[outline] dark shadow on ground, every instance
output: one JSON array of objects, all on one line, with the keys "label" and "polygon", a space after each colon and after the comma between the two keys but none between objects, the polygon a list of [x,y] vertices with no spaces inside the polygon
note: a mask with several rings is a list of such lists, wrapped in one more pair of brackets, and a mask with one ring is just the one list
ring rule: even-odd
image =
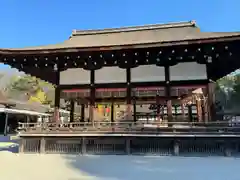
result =
[{"label": "dark shadow on ground", "polygon": [[63,155],[68,161],[70,167],[95,177],[106,180],[110,179],[115,180],[153,180],[157,179],[170,180],[200,180],[204,179],[213,180],[225,180],[227,179],[236,180],[239,178],[238,173],[233,173],[238,171],[240,164],[240,159],[236,158],[217,157],[189,157],[157,156],[130,156],[120,155],[116,156],[112,155],[100,155],[96,156],[88,155],[83,156],[79,155]]},{"label": "dark shadow on ground", "polygon": [[18,139],[12,138],[12,136],[8,135],[10,136],[6,136],[0,135],[0,144],[10,144],[5,146],[0,146],[0,151],[8,151],[14,153],[18,153],[19,150],[18,145]]}]

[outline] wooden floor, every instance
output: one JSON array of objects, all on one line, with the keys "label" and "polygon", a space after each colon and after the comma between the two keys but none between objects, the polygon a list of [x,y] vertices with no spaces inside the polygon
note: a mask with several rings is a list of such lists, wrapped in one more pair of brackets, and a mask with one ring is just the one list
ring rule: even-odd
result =
[{"label": "wooden floor", "polygon": [[98,122],[97,124],[81,123],[61,123],[63,124],[55,123],[26,123],[20,124],[19,129],[19,136],[56,136],[60,137],[85,136],[104,136],[108,137],[111,136],[115,137],[119,136],[138,137],[240,137],[240,126],[238,125],[229,124],[228,122],[215,122],[201,123],[197,122],[191,123],[187,122],[155,123],[148,124],[144,123],[108,123],[105,122],[101,123]]}]

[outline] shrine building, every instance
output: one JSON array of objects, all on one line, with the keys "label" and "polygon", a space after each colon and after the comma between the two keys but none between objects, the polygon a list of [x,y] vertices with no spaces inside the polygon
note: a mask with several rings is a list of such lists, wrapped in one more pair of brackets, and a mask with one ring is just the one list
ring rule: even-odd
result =
[{"label": "shrine building", "polygon": [[[214,86],[215,81],[240,67],[239,59],[240,55],[240,32],[202,32],[194,21],[184,22],[106,29],[100,30],[73,30],[71,36],[65,41],[59,44],[24,48],[0,49],[0,61],[26,73],[46,81],[55,85],[55,114],[54,121],[59,121],[60,98],[69,103],[70,111],[70,121],[92,122],[105,121],[113,122],[124,121],[134,122],[143,120],[161,122],[188,122],[195,121],[199,122],[216,121]],[[76,109],[80,112],[78,117],[74,117]]]}]

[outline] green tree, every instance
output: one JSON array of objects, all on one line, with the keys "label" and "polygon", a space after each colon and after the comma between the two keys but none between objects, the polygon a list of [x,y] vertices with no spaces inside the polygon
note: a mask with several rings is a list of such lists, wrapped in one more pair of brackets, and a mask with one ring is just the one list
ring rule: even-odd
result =
[{"label": "green tree", "polygon": [[23,75],[25,76],[20,76],[12,78],[11,82],[8,88],[8,94],[11,98],[15,98],[16,96],[25,95],[26,99],[31,102],[37,102],[43,104],[50,104],[52,98],[48,97],[48,91],[51,91],[55,88],[50,84],[34,77],[27,75]]},{"label": "green tree", "polygon": [[238,106],[239,108],[240,104],[240,75],[236,75],[234,79],[234,84],[232,88],[233,89],[232,91],[231,98],[232,103],[233,101],[234,106]]},{"label": "green tree", "polygon": [[216,87],[215,91],[216,99],[217,103],[225,109],[230,109],[233,105],[232,99],[233,89],[235,82],[235,77],[233,76],[226,76],[220,79],[216,82]]}]

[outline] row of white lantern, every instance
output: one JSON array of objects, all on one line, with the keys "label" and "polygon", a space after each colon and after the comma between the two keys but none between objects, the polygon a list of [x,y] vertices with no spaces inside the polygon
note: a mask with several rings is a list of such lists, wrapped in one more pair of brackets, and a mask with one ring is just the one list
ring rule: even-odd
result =
[{"label": "row of white lantern", "polygon": [[[207,63],[212,63],[212,61],[213,57],[211,56],[204,55],[204,59],[205,58]],[[72,63],[65,62],[64,65],[66,68],[69,64],[73,64],[76,68],[78,65],[79,64],[75,61],[71,62]],[[97,61],[92,61],[92,65],[95,66],[97,66]],[[157,57],[156,60],[157,63],[161,62],[161,58]],[[133,63],[138,64],[139,62],[139,60],[135,59]],[[145,63],[149,63],[149,59],[147,57],[145,60]],[[181,60],[184,58],[182,57],[177,57],[175,58]],[[9,60],[6,58],[4,58],[3,61],[6,62]],[[88,63],[86,62],[84,62],[84,66],[88,66]],[[114,61],[114,64],[118,65],[118,61]],[[47,67],[50,65],[47,63],[45,63],[45,67]],[[229,52],[228,56],[232,56],[232,54],[233,53]],[[195,56],[190,56],[191,59],[195,59]],[[39,67],[39,65],[37,63],[33,66],[38,67]],[[11,60],[14,62],[16,62],[16,59],[14,58]],[[27,62],[27,58],[24,58],[23,61],[26,62]],[[128,61],[126,60],[123,62],[126,64],[128,64]],[[216,54],[215,57],[218,58],[219,56],[219,54]],[[168,60],[171,61],[172,59],[172,57],[169,57]],[[108,63],[105,61],[102,63],[105,65]],[[68,55],[66,59],[70,60],[70,58]],[[37,60],[38,62],[38,58],[34,58],[36,62]],[[77,59],[80,59],[80,56],[77,56]],[[21,64],[21,68],[23,68],[23,64]],[[57,60],[60,58],[56,57],[56,61]],[[46,60],[48,60],[47,56],[45,59]],[[54,68],[56,65],[57,64],[54,64]],[[102,58],[102,55],[101,56]],[[91,56],[90,57],[91,59]]]},{"label": "row of white lantern", "polygon": [[[159,50],[157,54],[159,55],[164,54],[163,51]],[[150,53],[148,50],[146,53],[145,51],[146,57],[149,57]],[[127,55],[127,53],[122,53],[122,57],[126,57]],[[134,56],[138,56],[139,54],[140,53],[136,52],[132,54],[134,54]],[[100,59],[101,58],[104,58],[104,55],[103,54],[99,54]],[[228,50],[229,48],[230,47],[226,46],[225,45],[224,50]],[[202,49],[200,48],[198,48],[196,52],[201,52]],[[170,52],[173,54],[175,54],[176,51],[174,49]],[[186,49],[184,49],[185,54],[186,53],[189,51],[186,47]],[[82,57],[79,55],[75,57],[77,58],[75,59],[79,59]],[[55,60],[59,61],[57,60],[61,59],[57,56],[56,58],[55,56]],[[34,60],[37,61],[40,59],[36,57],[35,56]],[[68,61],[70,58],[70,56],[65,56]],[[88,59],[92,59],[92,56],[90,55],[89,54]],[[115,56],[115,54],[111,54],[111,57],[114,58]],[[50,59],[47,57],[45,57],[46,62],[48,60]],[[212,47],[211,50],[214,51],[215,49],[215,47]],[[15,60],[17,59],[13,58],[13,62],[17,61]],[[28,59],[24,58],[24,62],[28,61],[26,60]],[[4,58],[4,61],[7,61],[7,58]]]}]

